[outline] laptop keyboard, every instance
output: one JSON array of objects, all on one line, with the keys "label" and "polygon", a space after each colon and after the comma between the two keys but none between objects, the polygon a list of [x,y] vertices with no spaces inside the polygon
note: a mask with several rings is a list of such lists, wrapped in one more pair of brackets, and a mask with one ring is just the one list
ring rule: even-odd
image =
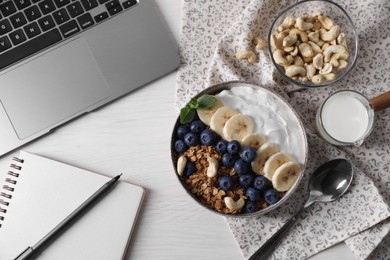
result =
[{"label": "laptop keyboard", "polygon": [[0,70],[50,46],[68,38],[106,20],[110,17],[122,12],[127,9],[136,5],[138,0],[0,0]]}]

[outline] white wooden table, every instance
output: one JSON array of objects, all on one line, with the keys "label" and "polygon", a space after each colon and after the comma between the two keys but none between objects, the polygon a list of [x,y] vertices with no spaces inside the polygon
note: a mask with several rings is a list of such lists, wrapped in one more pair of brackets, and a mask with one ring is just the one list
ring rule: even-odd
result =
[{"label": "white wooden table", "polygon": [[[223,217],[210,213],[193,202],[180,186],[173,172],[170,156],[170,136],[176,117],[174,105],[175,99],[175,71],[168,75],[115,102],[82,117],[31,143],[0,158],[0,170],[4,171],[13,156],[18,155],[20,149],[35,153],[109,176],[124,172],[122,180],[143,186],[147,193],[134,235],[133,235],[126,259],[244,259]],[[156,5],[175,41],[179,43],[181,28],[182,0],[156,0]],[[354,259],[346,245],[339,245],[318,255],[312,259]]]}]

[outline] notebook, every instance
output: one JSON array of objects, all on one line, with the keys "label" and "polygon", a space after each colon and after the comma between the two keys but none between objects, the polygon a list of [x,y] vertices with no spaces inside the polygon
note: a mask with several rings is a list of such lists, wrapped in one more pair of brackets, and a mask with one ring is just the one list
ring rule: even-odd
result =
[{"label": "notebook", "polygon": [[[1,206],[0,219],[0,259],[4,260],[13,259],[28,247],[34,245],[69,214],[111,178],[23,151],[21,151],[19,157],[13,159],[9,170],[1,180]],[[124,258],[143,198],[145,192],[141,187],[120,181],[99,201],[43,250],[36,259],[41,260],[83,260],[87,259],[102,260],[119,260]]]},{"label": "notebook", "polygon": [[100,107],[174,70],[180,64],[178,48],[171,36],[154,0],[0,0],[0,156],[49,132],[53,129],[73,119]]}]

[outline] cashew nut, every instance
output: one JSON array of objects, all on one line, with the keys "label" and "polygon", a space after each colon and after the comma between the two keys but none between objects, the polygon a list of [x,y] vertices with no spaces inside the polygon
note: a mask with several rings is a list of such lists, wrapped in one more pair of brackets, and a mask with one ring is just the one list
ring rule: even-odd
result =
[{"label": "cashew nut", "polygon": [[333,68],[332,64],[328,63],[325,63],[325,64],[322,69],[319,70],[319,74],[323,74],[322,75],[331,73],[333,69]]},{"label": "cashew nut", "polygon": [[241,198],[236,201],[234,201],[234,199],[230,197],[225,197],[224,200],[226,207],[231,210],[239,210],[243,208],[245,204],[245,200],[242,198]]},{"label": "cashew nut", "polygon": [[318,75],[314,75],[311,80],[313,83],[318,84],[319,84],[325,81],[325,77],[321,74],[316,74]]},{"label": "cashew nut", "polygon": [[306,74],[308,79],[311,80],[312,80],[313,77],[316,73],[316,69],[313,64],[310,64],[306,66]]},{"label": "cashew nut", "polygon": [[307,43],[303,43],[298,47],[299,49],[299,51],[303,58],[304,57],[312,57],[314,56],[314,52],[311,46]]},{"label": "cashew nut", "polygon": [[318,31],[313,31],[315,32],[310,32],[308,35],[308,39],[309,37],[310,41],[316,42],[314,43],[318,43],[318,42],[320,39],[320,35]]},{"label": "cashew nut", "polygon": [[256,54],[252,51],[239,51],[236,53],[236,57],[238,60],[247,59],[247,60],[250,64],[254,64],[255,63],[257,59]]},{"label": "cashew nut", "polygon": [[337,67],[337,71],[339,71],[346,68],[348,66],[348,62],[344,60],[341,59],[337,62],[339,62],[339,66]]},{"label": "cashew nut", "polygon": [[335,25],[328,31],[324,29],[321,29],[319,30],[320,34],[320,38],[324,41],[325,41],[329,42],[334,40],[335,39],[336,39],[340,32],[340,27],[337,25]]},{"label": "cashew nut", "polygon": [[274,49],[281,49],[283,46],[282,47],[283,39],[288,35],[287,32],[282,31],[284,32],[281,32],[277,35],[272,34],[271,37],[270,41],[271,45]]},{"label": "cashew nut", "polygon": [[280,32],[291,27],[295,24],[295,18],[292,16],[287,16],[283,21],[278,28],[278,29]]},{"label": "cashew nut", "polygon": [[337,38],[337,43],[338,45],[342,45],[346,47],[347,47],[347,43],[346,38],[344,33],[340,33]]},{"label": "cashew nut", "polygon": [[313,66],[317,69],[322,69],[323,65],[323,55],[321,54],[317,54],[313,59]]},{"label": "cashew nut", "polygon": [[256,43],[256,50],[261,51],[259,50],[264,50],[266,47],[266,42],[263,38],[257,37],[254,40],[255,45]]},{"label": "cashew nut", "polygon": [[275,61],[278,65],[285,66],[289,65],[289,63],[285,57],[284,55],[285,55],[284,51],[279,49],[278,48],[275,52],[274,50],[273,57]]},{"label": "cashew nut", "polygon": [[294,50],[289,53],[294,57],[298,55],[298,48],[299,47],[295,46]]},{"label": "cashew nut", "polygon": [[334,80],[336,78],[336,74],[334,73],[330,73],[326,74],[321,74],[323,75],[325,79],[329,81],[330,80]]},{"label": "cashew nut", "polygon": [[335,56],[339,59],[347,60],[349,56],[349,54],[346,48],[342,45],[332,45],[323,50],[324,60],[325,62],[329,62],[332,54],[336,54],[338,56]]},{"label": "cashew nut", "polygon": [[308,37],[307,33],[304,31],[302,31],[296,28],[294,28],[289,31],[289,35],[294,35],[299,36],[299,39],[303,42],[307,42],[309,38]]},{"label": "cashew nut", "polygon": [[302,15],[302,16],[297,18],[296,20],[296,24],[297,28],[301,30],[302,31],[304,31],[312,29],[314,25],[308,21],[306,23],[305,19],[307,18],[307,15]]},{"label": "cashew nut", "polygon": [[335,26],[335,24],[333,20],[328,17],[327,17],[323,15],[319,15],[321,16],[317,16],[319,17],[317,18],[322,25],[326,30],[330,30],[331,28]]},{"label": "cashew nut", "polygon": [[306,75],[306,69],[302,66],[295,65],[291,65],[286,68],[285,72],[288,77],[301,76],[303,76],[302,77]]},{"label": "cashew nut", "polygon": [[322,53],[322,49],[315,43],[311,41],[308,41],[308,43],[316,54],[321,53]]},{"label": "cashew nut", "polygon": [[294,59],[293,64],[298,66],[302,66],[302,67],[304,66],[304,62],[302,58],[300,56],[296,56]]},{"label": "cashew nut", "polygon": [[282,49],[286,52],[290,52],[294,51],[295,47],[293,46],[289,46],[291,47],[285,47]]},{"label": "cashew nut", "polygon": [[298,38],[297,35],[290,35],[292,34],[289,35],[284,38],[282,43],[283,47],[289,47],[293,45],[297,42]]},{"label": "cashew nut", "polygon": [[179,176],[182,176],[186,165],[187,163],[187,158],[183,155],[179,157],[177,161],[177,172]]},{"label": "cashew nut", "polygon": [[207,160],[209,164],[208,168],[207,169],[207,176],[211,178],[216,176],[218,171],[219,164],[217,159],[213,157],[208,157]]}]

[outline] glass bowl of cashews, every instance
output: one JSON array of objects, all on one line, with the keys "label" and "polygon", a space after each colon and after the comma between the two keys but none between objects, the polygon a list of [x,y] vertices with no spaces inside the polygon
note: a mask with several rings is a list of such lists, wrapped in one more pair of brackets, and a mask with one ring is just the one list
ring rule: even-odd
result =
[{"label": "glass bowl of cashews", "polygon": [[190,100],[181,110],[172,132],[171,141],[171,158],[176,177],[184,189],[191,198],[203,207],[215,213],[225,216],[243,217],[264,214],[280,207],[288,200],[301,183],[308,156],[308,145],[303,124],[295,111],[282,97],[262,86],[240,81],[234,81],[214,85],[204,90]]},{"label": "glass bowl of cashews", "polygon": [[273,22],[268,33],[268,47],[271,59],[276,68],[283,77],[290,83],[303,87],[317,87],[330,85],[340,80],[350,73],[356,62],[358,51],[358,36],[352,21],[347,12],[338,4],[328,0],[305,0],[299,1],[295,4],[282,11]]}]

